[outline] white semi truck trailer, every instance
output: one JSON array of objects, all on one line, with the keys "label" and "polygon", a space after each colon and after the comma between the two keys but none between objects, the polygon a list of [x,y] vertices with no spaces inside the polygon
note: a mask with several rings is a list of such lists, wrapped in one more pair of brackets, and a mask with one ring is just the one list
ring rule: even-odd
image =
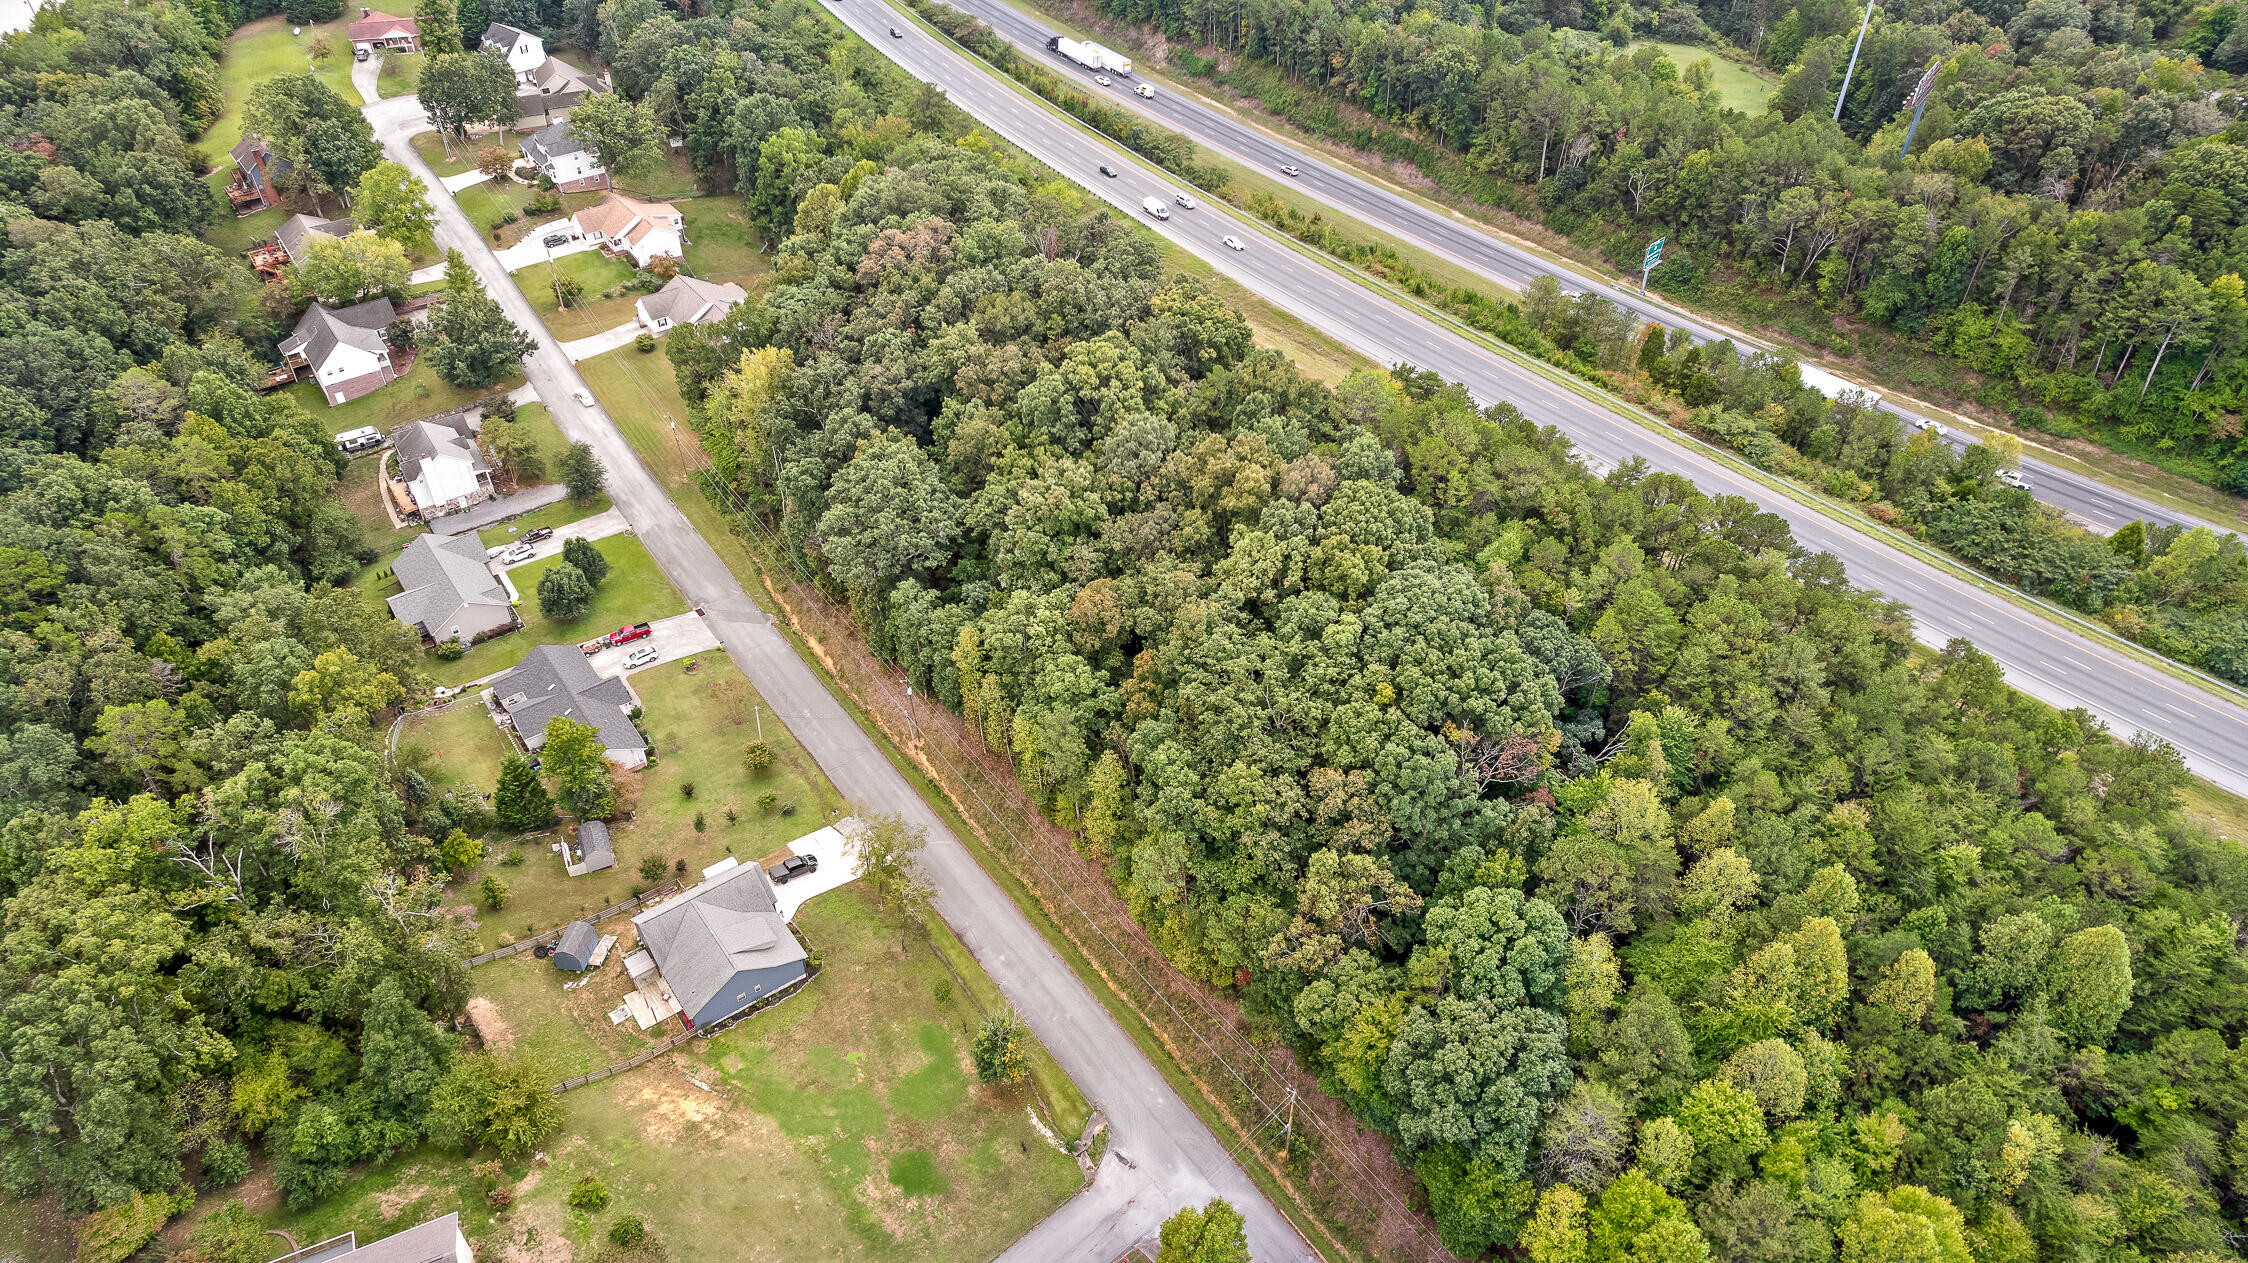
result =
[{"label": "white semi truck trailer", "polygon": [[1093,42],[1082,42],[1058,36],[1049,39],[1048,49],[1059,52],[1079,64],[1096,71],[1108,71],[1127,76],[1132,75],[1132,63],[1130,59]]}]

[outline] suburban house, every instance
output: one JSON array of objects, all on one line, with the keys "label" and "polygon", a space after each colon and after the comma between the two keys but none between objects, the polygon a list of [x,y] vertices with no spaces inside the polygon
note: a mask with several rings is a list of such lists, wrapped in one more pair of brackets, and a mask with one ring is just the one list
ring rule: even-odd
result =
[{"label": "suburban house", "polygon": [[293,166],[287,159],[273,156],[263,139],[254,133],[246,133],[230,152],[236,171],[227,191],[228,199],[238,214],[252,213],[278,204],[282,195],[274,183],[276,178],[287,173]]},{"label": "suburban house", "polygon": [[515,77],[519,119],[526,123],[536,120],[551,123],[585,96],[608,88],[604,80],[548,55],[540,36],[502,23],[492,23],[482,35],[481,49],[504,57]]},{"label": "suburban house", "polygon": [[637,321],[643,328],[659,333],[676,326],[716,321],[746,299],[746,291],[735,283],[715,284],[681,274],[655,293],[639,299],[635,303]]},{"label": "suburban house", "polygon": [[517,618],[506,587],[493,573],[479,536],[472,532],[457,536],[419,535],[409,542],[391,567],[403,590],[387,600],[393,616],[419,632],[426,640],[439,643],[457,638],[466,646],[478,637],[516,626]]},{"label": "suburban house", "polygon": [[580,821],[574,842],[569,844],[564,854],[566,875],[574,877],[615,867],[616,859],[607,823],[599,820]]},{"label": "suburban house", "polygon": [[347,25],[347,37],[353,46],[355,58],[363,48],[370,55],[377,52],[419,52],[418,19],[411,17],[401,18],[361,6],[361,19]]},{"label": "suburban house", "polygon": [[395,308],[386,297],[339,309],[313,303],[302,316],[292,334],[278,345],[285,365],[293,371],[299,381],[316,381],[330,406],[355,400],[400,376],[383,332],[396,318]]},{"label": "suburban house", "polygon": [[700,884],[632,918],[642,948],[626,958],[626,969],[640,999],[658,1020],[679,1012],[694,1029],[707,1027],[736,1015],[807,976],[807,956],[779,908],[775,890],[762,865],[724,862],[707,871]]},{"label": "suburban house", "polygon": [[644,202],[613,192],[596,205],[574,214],[573,229],[611,254],[624,254],[638,267],[645,267],[657,257],[683,258],[683,217],[672,204]]},{"label": "suburban house", "polygon": [[481,502],[493,494],[493,468],[479,445],[467,414],[456,413],[407,423],[390,432],[390,441],[396,452],[397,472],[424,521]]},{"label": "suburban house", "polygon": [[567,193],[588,191],[608,186],[608,176],[591,148],[583,144],[565,120],[550,125],[522,140],[519,149],[527,161],[554,183],[557,190]]},{"label": "suburban house", "polygon": [[269,1263],[474,1263],[474,1254],[462,1231],[457,1213],[451,1213],[361,1246],[354,1231],[283,1254]]},{"label": "suburban house", "polygon": [[314,233],[339,238],[346,237],[358,229],[352,218],[322,219],[306,214],[296,214],[284,221],[276,231],[276,239],[280,249],[290,263],[303,262],[306,244]]},{"label": "suburban house", "polygon": [[518,666],[494,678],[488,691],[527,750],[535,752],[544,744],[548,720],[559,715],[593,726],[600,736],[607,760],[633,770],[647,763],[647,743],[629,715],[639,702],[622,676],[603,677],[594,671],[578,648],[566,645],[542,645],[534,649]]}]

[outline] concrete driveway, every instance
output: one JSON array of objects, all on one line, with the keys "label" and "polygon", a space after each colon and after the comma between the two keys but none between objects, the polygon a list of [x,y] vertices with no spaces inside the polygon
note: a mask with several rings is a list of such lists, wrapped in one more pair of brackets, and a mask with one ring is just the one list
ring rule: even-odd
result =
[{"label": "concrete driveway", "polygon": [[441,178],[441,183],[448,193],[456,194],[460,191],[486,181],[488,177],[482,170],[473,170]]},{"label": "concrete driveway", "polygon": [[854,822],[847,818],[790,843],[790,851],[796,855],[810,855],[818,860],[818,869],[775,886],[778,909],[783,916],[792,920],[800,907],[813,897],[843,885],[859,876],[859,852],[846,831]]},{"label": "concrete driveway", "polygon": [[[366,62],[353,62],[351,77],[353,85],[367,104],[372,105],[379,100],[379,77],[382,61],[380,55],[372,55]],[[337,55],[352,56],[355,50],[345,46]]]},{"label": "concrete driveway", "polygon": [[574,363],[621,348],[632,343],[643,329],[636,321],[629,321],[586,338],[560,343],[560,350]]},{"label": "concrete driveway", "polygon": [[[588,238],[577,235],[569,217],[537,226],[524,239],[513,246],[491,252],[509,273],[556,258],[597,248],[597,243]],[[542,244],[545,237],[557,233],[572,236],[572,240],[550,249]]]},{"label": "concrete driveway", "polygon": [[629,673],[623,664],[630,654],[645,647],[653,647],[659,652],[656,660],[630,670],[638,671],[721,648],[718,633],[700,613],[691,612],[652,622],[651,636],[625,645],[606,648],[586,659],[599,675],[621,675]]},{"label": "concrete driveway", "polygon": [[[555,534],[531,546],[533,550],[532,556],[515,565],[523,565],[559,553],[568,539],[579,538],[592,540],[630,531],[630,523],[619,509],[612,509],[554,528]],[[500,545],[488,550],[494,557],[513,544]]]}]

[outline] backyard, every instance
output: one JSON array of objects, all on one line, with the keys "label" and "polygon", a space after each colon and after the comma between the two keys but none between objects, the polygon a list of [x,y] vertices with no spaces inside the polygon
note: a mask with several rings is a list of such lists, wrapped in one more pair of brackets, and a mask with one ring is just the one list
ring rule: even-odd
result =
[{"label": "backyard", "polygon": [[413,94],[416,90],[423,60],[421,53],[394,53],[383,56],[377,84],[377,92],[384,98]]},{"label": "backyard", "polygon": [[684,251],[688,269],[704,281],[740,283],[755,296],[758,279],[770,273],[770,257],[760,252],[761,235],[748,218],[739,197],[703,197],[676,202],[684,220],[686,239]]},{"label": "backyard", "polygon": [[[667,877],[683,859],[690,875],[732,853],[745,861],[772,856],[789,842],[838,818],[846,805],[748,681],[721,650],[695,654],[693,674],[683,661],[652,666],[629,677],[644,704],[643,725],[659,752],[647,769],[620,775],[620,795],[635,818],[611,822],[618,867],[572,879],[564,874],[560,860],[544,849],[552,834],[523,847],[523,864],[504,863],[512,844],[495,839],[483,868],[457,876],[455,886],[465,903],[484,873],[497,873],[512,887],[507,905],[478,928],[479,945],[487,950],[620,901],[649,883],[638,877],[639,864],[650,855],[666,861]],[[450,753],[440,758],[441,770],[484,791],[494,786],[506,739],[493,728],[494,746],[470,725],[450,723],[448,711],[401,739],[460,752],[458,767]],[[771,767],[754,778],[742,766],[743,749],[760,735],[776,756]],[[756,805],[765,792],[776,797],[771,811]],[[680,793],[683,783],[696,787],[692,799]]]},{"label": "backyard", "polygon": [[361,525],[363,542],[385,563],[422,530],[417,526],[393,527],[382,503],[384,493],[380,471],[387,465],[385,450],[377,450],[351,459],[339,483],[339,496]]},{"label": "backyard", "polygon": [[[1074,1161],[1048,1144],[1026,1113],[1035,1096],[1022,1085],[991,1089],[976,1084],[967,1049],[991,986],[939,930],[933,940],[879,912],[859,887],[847,886],[812,899],[796,920],[825,967],[802,993],[723,1033],[562,1097],[563,1128],[540,1157],[501,1164],[514,1204],[496,1215],[485,1203],[477,1166],[488,1158],[424,1147],[366,1172],[335,1196],[307,1209],[283,1209],[262,1166],[244,1185],[209,1193],[164,1235],[176,1249],[189,1222],[241,1198],[264,1224],[305,1244],[353,1230],[363,1244],[452,1211],[481,1259],[591,1258],[618,1217],[637,1214],[676,1263],[818,1260],[981,1263],[1073,1196],[1081,1181]],[[646,1045],[634,1024],[612,1029],[602,1014],[627,988],[618,951],[583,990],[563,992],[566,977],[527,953],[479,968],[470,979],[498,1044],[536,1055],[560,1076],[607,1059],[610,1049]],[[1074,1140],[1089,1108],[1067,1080],[1041,1084],[1058,1132]],[[611,1204],[599,1213],[568,1208],[569,1191],[589,1174],[607,1187]],[[16,1205],[28,1225],[37,1204]]]},{"label": "backyard", "polygon": [[505,393],[522,383],[518,375],[481,390],[453,386],[440,379],[424,359],[418,357],[404,375],[353,401],[331,405],[316,382],[299,382],[284,388],[284,392],[312,414],[326,431],[337,433],[369,425],[386,432],[405,423],[472,403],[487,393]]}]

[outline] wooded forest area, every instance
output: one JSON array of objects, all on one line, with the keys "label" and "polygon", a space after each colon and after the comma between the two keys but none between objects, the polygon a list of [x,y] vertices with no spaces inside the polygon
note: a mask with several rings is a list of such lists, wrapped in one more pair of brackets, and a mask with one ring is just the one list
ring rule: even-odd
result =
[{"label": "wooded forest area", "polygon": [[[1634,266],[1646,241],[1666,234],[1674,245],[1654,284],[1692,302],[1746,293],[1887,329],[1965,369],[1956,389],[2034,429],[2087,434],[2236,492],[2248,491],[2248,456],[2239,422],[2248,381],[2248,316],[2239,281],[2248,252],[2248,159],[2235,76],[2248,69],[2248,31],[2237,4],[2092,0],[1921,0],[1877,6],[1837,124],[1830,120],[1864,7],[1846,0],[1726,0],[1635,6],[1603,0],[1499,0],[1491,4],[1222,3],[1217,0],[1098,0],[1102,11],[1161,30],[1174,68],[1218,76],[1311,131],[1417,165],[1454,192],[1521,212]],[[1782,77],[1768,102],[1723,99],[1705,67],[1675,64],[1643,39],[1728,44]],[[1911,115],[1901,105],[1933,58],[1941,67],[1910,158],[1899,159]]]},{"label": "wooded forest area", "polygon": [[[735,173],[786,238],[765,299],[667,345],[717,475],[850,601],[873,644],[1007,753],[1051,817],[1076,828],[1180,968],[1224,988],[1299,1050],[1417,1172],[1447,1243],[1467,1255],[1520,1243],[1534,1260],[2229,1257],[2248,1150],[2236,1073],[2243,977],[2233,927],[2248,895],[2239,849],[2182,818],[2176,754],[2020,698],[1972,646],[1916,654],[1900,612],[1793,545],[1778,519],[1633,465],[1600,480],[1570,461],[1566,441],[1425,375],[1356,373],[1334,391],[1305,379],[1194,281],[1166,277],[1148,238],[971,137],[921,132],[885,148],[841,144],[815,87],[792,101],[821,134],[784,186],[765,151]],[[632,34],[691,59],[697,24],[656,17]],[[798,91],[751,70],[749,93]]]}]

